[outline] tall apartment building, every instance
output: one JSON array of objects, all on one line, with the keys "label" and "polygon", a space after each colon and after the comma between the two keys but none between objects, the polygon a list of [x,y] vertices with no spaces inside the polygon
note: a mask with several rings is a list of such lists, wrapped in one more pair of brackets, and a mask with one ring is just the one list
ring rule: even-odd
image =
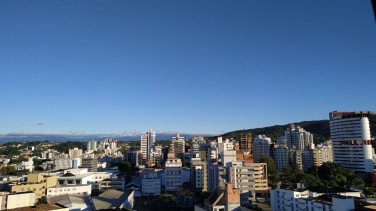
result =
[{"label": "tall apartment building", "polygon": [[279,146],[278,147],[273,149],[273,156],[274,162],[276,167],[279,172],[282,172],[284,167],[288,164],[290,159],[289,158],[289,149],[288,151],[287,147]]},{"label": "tall apartment building", "polygon": [[182,162],[180,158],[176,158],[173,153],[168,153],[168,158],[165,163],[166,179],[166,184],[165,189],[166,193],[176,193],[177,190],[182,188]]},{"label": "tall apartment building", "polygon": [[[228,180],[227,177],[228,172],[226,167],[223,166],[218,164],[214,164],[214,171],[213,176],[214,174],[214,180],[212,181],[210,180],[208,185],[210,188],[210,190],[214,190],[219,186],[224,185],[227,181]],[[209,173],[210,175],[210,172]]]},{"label": "tall apartment building", "polygon": [[207,183],[208,178],[207,171],[207,164],[206,153],[205,151],[201,151],[196,158],[191,158],[190,176],[191,180],[191,184],[192,186],[194,191],[198,191],[201,192],[206,191],[208,190]]},{"label": "tall apartment building", "polygon": [[97,142],[93,140],[91,142],[90,140],[87,144],[87,151],[90,152],[98,150],[97,149]]},{"label": "tall apartment building", "polygon": [[229,166],[231,162],[235,162],[237,161],[236,156],[236,151],[234,150],[230,150],[228,151],[223,151],[221,157],[221,161],[222,165],[226,167]]},{"label": "tall apartment building", "polygon": [[319,143],[316,147],[316,149],[320,150],[321,154],[321,159],[322,163],[327,162],[333,162],[333,156],[332,143],[331,141],[327,141],[327,142],[320,144]]},{"label": "tall apartment building", "polygon": [[330,123],[330,131],[333,148],[334,162],[349,170],[353,170],[359,172],[374,172],[372,155],[373,149],[371,143],[370,125],[368,116],[376,112],[365,111],[347,112],[339,112],[335,111],[329,113]]},{"label": "tall apartment building", "polygon": [[75,148],[73,149],[69,149],[69,158],[80,158],[82,154],[82,149]]},{"label": "tall apartment building", "polygon": [[285,136],[282,136],[278,138],[276,142],[276,144],[281,145],[287,145],[287,142]]},{"label": "tall apartment building", "polygon": [[142,195],[144,196],[148,196],[152,195],[153,196],[160,196],[161,194],[161,186],[162,184],[161,179],[162,181],[161,176],[156,173],[149,173],[145,175],[144,176],[142,179]]},{"label": "tall apartment building", "polygon": [[295,125],[292,124],[290,128],[287,129],[287,131],[285,131],[285,136],[287,144],[289,149],[293,149],[294,145],[296,149],[297,150],[303,150],[306,148],[307,148],[313,144],[313,134],[310,134],[312,133],[306,131],[298,126],[295,129]]},{"label": "tall apartment building", "polygon": [[176,137],[172,137],[172,141],[170,151],[171,153],[175,153],[175,157],[176,156],[179,154],[185,154],[185,144],[184,137],[180,137],[179,134],[178,132]]},{"label": "tall apartment building", "polygon": [[292,164],[295,165],[295,164],[299,166],[299,168],[303,170],[303,150],[294,150],[294,149],[290,151],[290,157],[291,155],[290,159]]},{"label": "tall apartment building", "polygon": [[259,135],[257,136],[256,136],[254,141],[253,144],[253,155],[254,161],[255,163],[260,162],[261,156],[263,154],[270,156],[270,149],[271,139],[268,137],[264,135]]},{"label": "tall apartment building", "polygon": [[151,128],[149,131],[142,135],[141,136],[141,150],[143,162],[144,166],[149,160],[153,160],[153,158],[150,158],[150,153],[154,152],[155,148],[155,145],[156,135],[154,131],[153,133]]},{"label": "tall apartment building", "polygon": [[215,165],[218,165],[218,160],[216,159],[212,159],[208,158],[207,163],[207,187],[208,191],[212,191],[217,187],[215,181],[216,181],[215,172],[214,167],[215,169]]},{"label": "tall apartment building", "polygon": [[240,162],[232,162],[228,170],[228,182],[232,183],[234,188],[237,188],[240,192],[241,204],[248,204],[250,200],[255,200],[256,193],[260,192],[264,192],[268,190],[267,169],[266,163],[255,163],[244,165]]},{"label": "tall apartment building", "polygon": [[252,151],[252,133],[240,133],[239,148],[240,149],[246,149],[250,151]]},{"label": "tall apartment building", "polygon": [[82,158],[82,162],[81,167],[83,168],[87,168],[89,172],[97,172],[97,170],[98,158],[94,157],[94,158],[87,157],[89,158]]},{"label": "tall apartment building", "polygon": [[322,165],[321,156],[321,151],[316,149],[305,149],[302,154],[302,160],[303,170],[305,171],[312,167],[313,166],[320,166]]}]

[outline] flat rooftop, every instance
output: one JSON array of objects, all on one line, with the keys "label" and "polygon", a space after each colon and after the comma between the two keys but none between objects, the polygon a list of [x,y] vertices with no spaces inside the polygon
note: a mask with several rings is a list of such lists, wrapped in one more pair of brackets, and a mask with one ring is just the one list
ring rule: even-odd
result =
[{"label": "flat rooftop", "polygon": [[107,209],[111,208],[112,207],[120,207],[133,191],[124,191],[112,190],[108,190],[98,196],[94,197],[92,197],[92,200],[96,210]]}]

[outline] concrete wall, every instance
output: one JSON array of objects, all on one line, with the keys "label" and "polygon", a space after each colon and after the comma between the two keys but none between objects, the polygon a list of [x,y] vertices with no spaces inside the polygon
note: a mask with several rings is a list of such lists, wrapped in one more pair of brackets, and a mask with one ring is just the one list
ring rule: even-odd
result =
[{"label": "concrete wall", "polygon": [[28,193],[12,194],[7,196],[7,209],[13,209],[23,207],[34,206],[35,201],[36,197],[34,192],[30,192],[32,193]]}]

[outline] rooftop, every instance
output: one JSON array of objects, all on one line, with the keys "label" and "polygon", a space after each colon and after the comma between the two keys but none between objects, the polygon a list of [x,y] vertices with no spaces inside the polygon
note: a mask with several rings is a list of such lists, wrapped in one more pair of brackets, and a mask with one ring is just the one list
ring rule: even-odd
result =
[{"label": "rooftop", "polygon": [[133,191],[124,191],[112,190],[108,190],[96,197],[93,197],[92,200],[96,210],[107,209],[108,209],[112,207],[120,207]]},{"label": "rooftop", "polygon": [[54,204],[40,204],[42,205],[38,205],[31,207],[23,207],[15,209],[8,209],[8,211],[43,211],[56,210],[66,208],[66,207],[61,205],[61,206]]}]

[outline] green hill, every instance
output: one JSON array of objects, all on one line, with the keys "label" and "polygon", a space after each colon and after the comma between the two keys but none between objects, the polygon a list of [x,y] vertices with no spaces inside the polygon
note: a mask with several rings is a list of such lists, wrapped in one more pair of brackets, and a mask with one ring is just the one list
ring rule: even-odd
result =
[{"label": "green hill", "polygon": [[[316,121],[306,121],[294,123],[283,125],[278,125],[261,128],[250,129],[244,130],[239,130],[226,133],[221,136],[224,138],[234,138],[238,140],[240,133],[248,133],[248,132],[252,133],[253,137],[263,134],[269,137],[274,141],[276,141],[278,137],[286,135],[285,134],[286,129],[290,127],[291,124],[294,124],[303,128],[307,131],[311,132],[313,134],[315,143],[320,143],[326,140],[330,139],[329,120],[320,120]],[[369,116],[371,128],[371,135],[372,137],[376,136],[376,115]],[[215,138],[217,137],[212,137]]]}]

